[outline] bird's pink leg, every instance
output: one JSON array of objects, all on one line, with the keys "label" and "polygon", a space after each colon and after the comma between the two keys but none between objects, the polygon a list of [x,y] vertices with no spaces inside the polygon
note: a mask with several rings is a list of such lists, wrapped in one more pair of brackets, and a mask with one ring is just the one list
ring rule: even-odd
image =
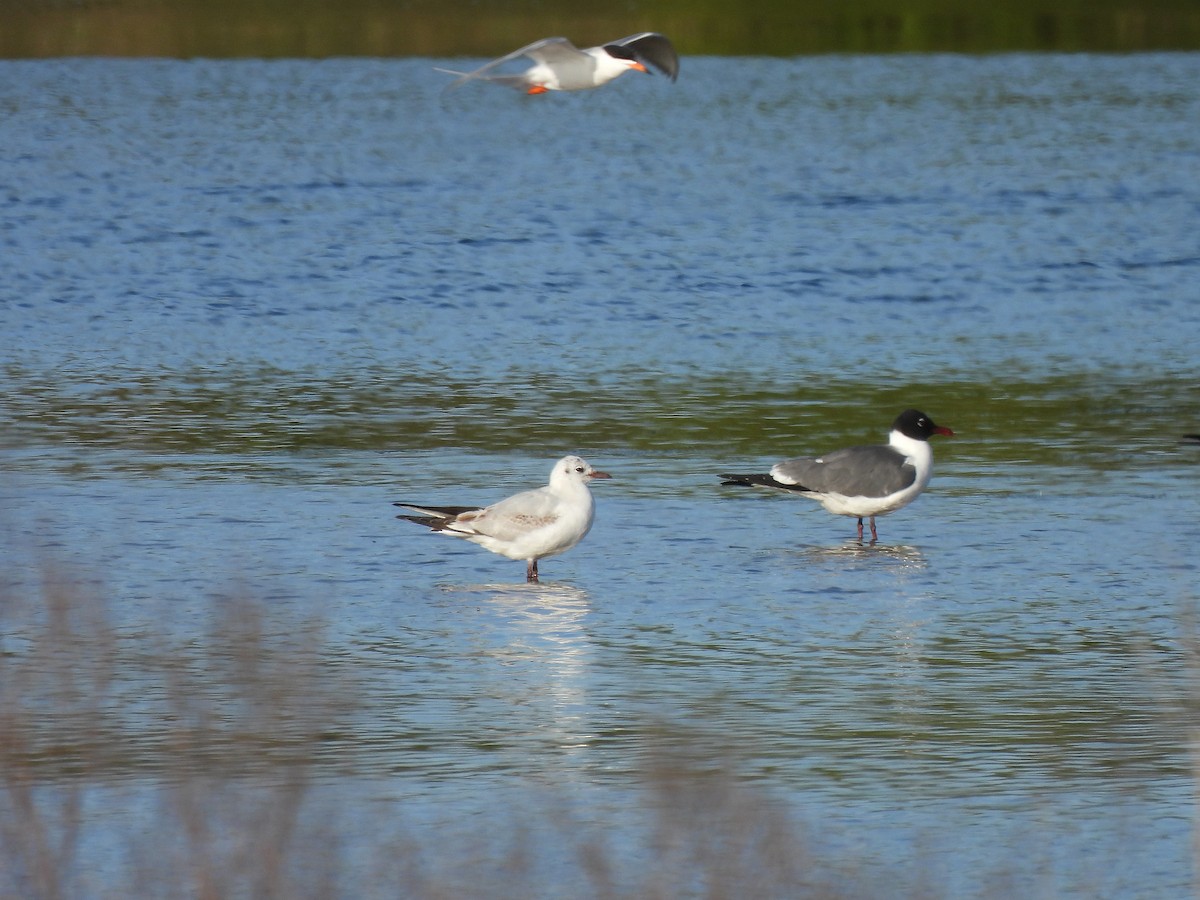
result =
[{"label": "bird's pink leg", "polygon": [[863,536],[863,521],[860,516],[857,520],[857,533],[858,539],[861,543]]},{"label": "bird's pink leg", "polygon": [[535,583],[539,582],[538,561],[535,559],[529,562],[527,568],[527,582],[531,583]]},{"label": "bird's pink leg", "polygon": [[877,534],[875,517],[871,515],[870,519],[871,543],[875,543],[877,540]]}]

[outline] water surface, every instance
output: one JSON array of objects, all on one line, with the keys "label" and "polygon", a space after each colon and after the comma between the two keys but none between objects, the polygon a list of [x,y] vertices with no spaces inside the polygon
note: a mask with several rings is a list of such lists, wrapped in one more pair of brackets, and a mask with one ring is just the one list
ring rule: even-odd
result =
[{"label": "water surface", "polygon": [[[465,863],[494,845],[494,822],[516,820],[540,850],[512,892],[557,897],[581,876],[556,815],[599,833],[635,895],[659,872],[688,895],[687,865],[655,867],[663,771],[722,772],[756,799],[755,828],[781,813],[824,878],[869,896],[886,886],[958,896],[1170,896],[1192,890],[1191,650],[1200,455],[1177,438],[1200,429],[1196,387],[1200,56],[1186,55],[688,59],[679,83],[629,76],[594,94],[527,98],[481,87],[444,96],[431,61],[209,62],[74,60],[1,64],[0,231],[3,253],[0,443],[5,665],[49,693],[47,718],[16,718],[30,749],[21,762],[48,785],[84,771],[91,796],[76,883],[98,858],[113,885],[129,884],[127,837],[160,813],[155,792],[178,781],[181,744],[224,795],[238,779],[270,792],[302,765],[312,802],[325,801],[345,885],[373,885],[396,829],[456,836],[417,844],[428,883],[468,892],[495,877]],[[915,505],[881,521],[878,546],[854,544],[852,523],[804,502],[722,489],[716,473],[880,438],[905,406],[920,406],[959,435],[936,443],[933,485]],[[523,566],[395,521],[390,501],[485,502],[544,480],[555,457],[577,450],[616,478],[598,487],[598,523],[581,547],[543,564],[543,585],[522,585]],[[37,654],[46,601],[64,593],[94,613],[71,635],[75,676]],[[261,704],[245,692],[288,660],[312,663]],[[70,726],[86,707],[104,738],[81,748]],[[742,808],[701,793],[708,810]]]}]

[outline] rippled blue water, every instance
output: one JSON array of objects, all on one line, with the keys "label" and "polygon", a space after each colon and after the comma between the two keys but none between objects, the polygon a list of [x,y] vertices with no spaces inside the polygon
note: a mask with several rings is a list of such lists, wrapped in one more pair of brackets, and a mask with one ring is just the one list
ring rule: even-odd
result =
[{"label": "rippled blue water", "polygon": [[[837,58],[686,60],[679,83],[629,76],[596,94],[526,98],[482,87],[445,96],[429,61],[193,62],[76,60],[0,64],[0,282],[3,561],[8,589],[33,590],[48,555],[95,574],[127,638],[152,626],[182,637],[205,631],[211,596],[242,589],[267,601],[282,632],[316,612],[327,622],[329,663],[364,680],[363,704],[332,751],[335,791],[372,793],[439,827],[506,811],[528,783],[565,786],[604,819],[665,727],[681,729],[692,756],[726,761],[881,883],[927,879],[951,896],[1010,895],[1179,896],[1192,890],[1193,762],[1188,751],[1188,610],[1195,599],[1200,453],[1175,439],[1198,430],[1200,55]],[[722,490],[714,473],[879,437],[905,405],[921,405],[960,434],[936,445],[933,486],[915,506],[880,521],[880,546],[847,544],[853,524],[805,503]],[[577,449],[617,477],[598,487],[597,526],[580,548],[543,564],[543,585],[521,585],[522,566],[394,521],[391,499],[478,503],[542,482],[556,456]],[[153,770],[155,721],[146,715],[144,765]]]}]

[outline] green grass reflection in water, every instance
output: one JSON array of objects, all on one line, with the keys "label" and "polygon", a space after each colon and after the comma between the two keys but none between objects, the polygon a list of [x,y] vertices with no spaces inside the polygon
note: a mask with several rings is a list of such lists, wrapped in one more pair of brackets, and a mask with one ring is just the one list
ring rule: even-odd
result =
[{"label": "green grass reflection in water", "polygon": [[670,456],[681,453],[720,460],[819,453],[837,446],[882,441],[893,415],[915,403],[951,425],[958,435],[953,443],[984,464],[1037,465],[1095,468],[1126,464],[1132,448],[1167,445],[1178,439],[1193,401],[1189,384],[1177,378],[1149,373],[1104,379],[1088,372],[1024,379],[879,383],[831,379],[789,385],[733,373],[682,378],[643,373],[615,374],[608,378],[534,379],[526,383],[452,381],[433,372],[320,374],[246,370],[221,373],[134,373],[102,382],[61,372],[55,381],[9,369],[10,397],[3,419],[8,450],[74,445],[129,454],[159,454],[156,467],[193,453],[213,457],[271,453],[418,452],[449,450],[545,456],[547,449],[602,448],[607,451]]}]

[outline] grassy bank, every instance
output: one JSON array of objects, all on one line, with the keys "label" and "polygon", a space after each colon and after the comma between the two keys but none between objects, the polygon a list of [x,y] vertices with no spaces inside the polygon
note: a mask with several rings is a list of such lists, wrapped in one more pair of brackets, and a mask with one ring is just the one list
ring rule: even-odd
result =
[{"label": "grassy bank", "polygon": [[1200,49],[1200,7],[1186,0],[1033,0],[987,5],[958,0],[800,0],[753,0],[737,4],[681,0],[602,7],[564,5],[532,0],[441,3],[430,0],[303,0],[293,3],[280,0],[215,0],[97,0],[78,4],[53,0],[0,0],[0,57],[21,58],[88,55],[181,57],[492,56],[545,35],[564,34],[583,42],[598,42],[645,29],[669,33],[687,55],[781,55],[851,52],[948,52],[1071,51],[1117,52]]}]

